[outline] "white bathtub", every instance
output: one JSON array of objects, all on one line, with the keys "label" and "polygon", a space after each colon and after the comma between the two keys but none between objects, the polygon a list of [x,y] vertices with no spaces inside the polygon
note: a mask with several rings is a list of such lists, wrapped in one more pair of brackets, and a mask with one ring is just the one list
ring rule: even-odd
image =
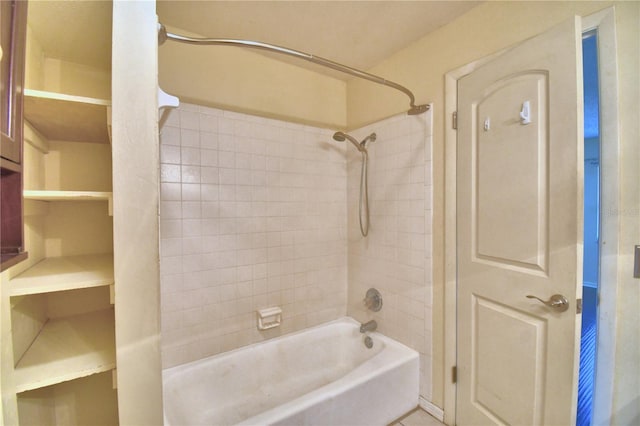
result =
[{"label": "white bathtub", "polygon": [[374,344],[370,350],[365,347],[358,323],[350,318],[343,318],[319,326],[169,369],[163,371],[165,426],[209,425],[350,425],[385,425],[418,406],[419,357],[417,352],[378,333],[371,333]]}]

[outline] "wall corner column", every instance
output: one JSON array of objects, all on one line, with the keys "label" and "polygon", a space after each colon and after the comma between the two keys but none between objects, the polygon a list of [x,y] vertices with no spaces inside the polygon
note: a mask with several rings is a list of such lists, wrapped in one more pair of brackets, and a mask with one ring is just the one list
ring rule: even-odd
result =
[{"label": "wall corner column", "polygon": [[157,93],[158,76],[157,57],[157,22],[155,1],[138,2],[115,0],[113,4],[112,67],[112,99],[114,244],[116,341],[119,418],[122,425],[155,425],[163,423],[160,334],[159,227],[158,207],[159,203],[159,159]]}]

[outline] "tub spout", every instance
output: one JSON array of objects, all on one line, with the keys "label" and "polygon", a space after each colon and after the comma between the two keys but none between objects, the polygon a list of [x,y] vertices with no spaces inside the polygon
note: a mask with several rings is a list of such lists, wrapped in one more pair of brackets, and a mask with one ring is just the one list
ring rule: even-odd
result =
[{"label": "tub spout", "polygon": [[360,333],[371,332],[375,331],[377,328],[377,323],[374,319],[365,323],[362,323],[360,327]]}]

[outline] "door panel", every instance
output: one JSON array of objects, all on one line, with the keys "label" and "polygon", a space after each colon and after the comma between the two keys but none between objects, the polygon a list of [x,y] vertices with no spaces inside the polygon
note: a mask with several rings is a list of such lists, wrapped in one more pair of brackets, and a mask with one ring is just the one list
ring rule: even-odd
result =
[{"label": "door panel", "polygon": [[[582,86],[579,18],[575,18],[510,50],[458,81],[457,247],[458,283],[458,343],[457,423],[461,425],[494,424],[574,424],[576,398],[580,316],[576,313],[576,300],[581,292],[582,268]],[[553,294],[563,294],[569,302],[569,310],[559,312],[525,296],[532,295],[548,300]]]},{"label": "door panel", "polygon": [[[472,236],[477,236],[474,253],[474,261],[487,260],[497,266],[525,268],[535,272],[546,272],[547,260],[547,235],[548,157],[548,133],[546,116],[548,86],[546,73],[532,72],[502,78],[487,89],[487,94],[478,100],[473,112],[475,122],[481,123],[472,134],[472,167],[476,167],[475,173],[471,176],[472,196],[477,202],[472,214]],[[533,123],[521,126],[517,112],[521,110],[523,98],[529,102],[531,114],[537,118]],[[515,186],[513,176],[519,177]]]},{"label": "door panel", "polygon": [[[540,390],[544,378],[540,366],[544,361],[547,332],[546,321],[537,316],[528,314],[474,295],[472,304],[473,316],[471,325],[473,332],[472,342],[478,346],[472,349],[475,355],[471,373],[472,399],[476,407],[497,424],[527,425],[540,423],[543,408]],[[503,376],[503,381],[494,379]],[[512,390],[520,389],[519,393]]]}]

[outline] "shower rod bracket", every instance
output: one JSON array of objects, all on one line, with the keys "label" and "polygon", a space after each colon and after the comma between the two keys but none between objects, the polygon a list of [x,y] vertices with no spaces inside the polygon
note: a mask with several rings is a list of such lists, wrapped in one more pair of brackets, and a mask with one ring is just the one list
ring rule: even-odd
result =
[{"label": "shower rod bracket", "polygon": [[187,44],[220,45],[243,47],[270,51],[294,57],[341,72],[379,84],[396,89],[409,97],[410,103],[410,109],[406,112],[410,115],[416,115],[426,112],[429,108],[429,104],[416,105],[413,93],[405,87],[397,83],[385,79],[376,75],[317,56],[307,53],[284,47],[252,40],[213,38],[195,38],[167,32],[165,26],[158,22],[158,42],[160,46],[169,40]]}]

